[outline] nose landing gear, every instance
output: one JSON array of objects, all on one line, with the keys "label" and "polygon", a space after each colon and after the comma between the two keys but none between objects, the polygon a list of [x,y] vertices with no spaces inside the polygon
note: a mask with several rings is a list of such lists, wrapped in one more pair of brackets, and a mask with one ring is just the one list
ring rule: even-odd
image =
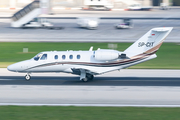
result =
[{"label": "nose landing gear", "polygon": [[29,73],[28,72],[26,76],[25,74],[25,78],[28,82],[31,78],[31,77]]}]

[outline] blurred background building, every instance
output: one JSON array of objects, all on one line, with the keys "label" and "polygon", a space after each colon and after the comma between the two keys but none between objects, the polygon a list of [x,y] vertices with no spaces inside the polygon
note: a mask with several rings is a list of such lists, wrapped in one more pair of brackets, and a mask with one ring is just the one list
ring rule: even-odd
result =
[{"label": "blurred background building", "polygon": [[[52,8],[65,7],[70,7],[68,8],[75,7],[86,7],[89,3],[93,4],[104,3],[112,5],[113,8],[125,9],[129,6],[133,4],[140,4],[142,6],[160,6],[161,3],[165,3],[169,6],[180,6],[180,0],[50,0],[51,6]],[[34,0],[0,0],[0,8],[3,9],[3,8],[6,9],[6,8],[15,9],[24,7],[24,6],[33,1]]]}]

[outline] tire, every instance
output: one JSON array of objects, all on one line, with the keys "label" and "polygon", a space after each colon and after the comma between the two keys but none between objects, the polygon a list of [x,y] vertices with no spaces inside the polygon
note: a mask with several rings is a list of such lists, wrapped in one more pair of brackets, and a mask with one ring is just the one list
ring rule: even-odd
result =
[{"label": "tire", "polygon": [[80,79],[84,82],[87,82],[89,80],[86,78]]},{"label": "tire", "polygon": [[31,76],[30,75],[26,75],[25,78],[28,82],[31,78]]},{"label": "tire", "polygon": [[94,76],[91,74],[87,74],[86,76],[88,80],[93,80]]}]

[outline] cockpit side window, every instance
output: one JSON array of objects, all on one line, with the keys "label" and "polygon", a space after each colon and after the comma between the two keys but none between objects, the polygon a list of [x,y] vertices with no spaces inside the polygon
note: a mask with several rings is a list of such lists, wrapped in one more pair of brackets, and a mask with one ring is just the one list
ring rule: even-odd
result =
[{"label": "cockpit side window", "polygon": [[38,54],[34,57],[35,62],[36,60],[37,62],[42,55],[42,53],[40,53]]},{"label": "cockpit side window", "polygon": [[47,54],[43,54],[40,60],[46,60],[47,58]]}]

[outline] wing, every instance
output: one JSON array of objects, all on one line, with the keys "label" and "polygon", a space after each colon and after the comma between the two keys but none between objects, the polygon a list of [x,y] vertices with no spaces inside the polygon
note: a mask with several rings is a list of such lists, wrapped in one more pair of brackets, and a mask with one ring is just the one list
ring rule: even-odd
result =
[{"label": "wing", "polygon": [[72,74],[80,75],[81,73],[81,71],[85,71],[85,73],[90,73],[88,74],[96,75],[101,74],[96,71],[93,71],[88,69],[80,68],[71,68],[72,72],[73,70]]}]

